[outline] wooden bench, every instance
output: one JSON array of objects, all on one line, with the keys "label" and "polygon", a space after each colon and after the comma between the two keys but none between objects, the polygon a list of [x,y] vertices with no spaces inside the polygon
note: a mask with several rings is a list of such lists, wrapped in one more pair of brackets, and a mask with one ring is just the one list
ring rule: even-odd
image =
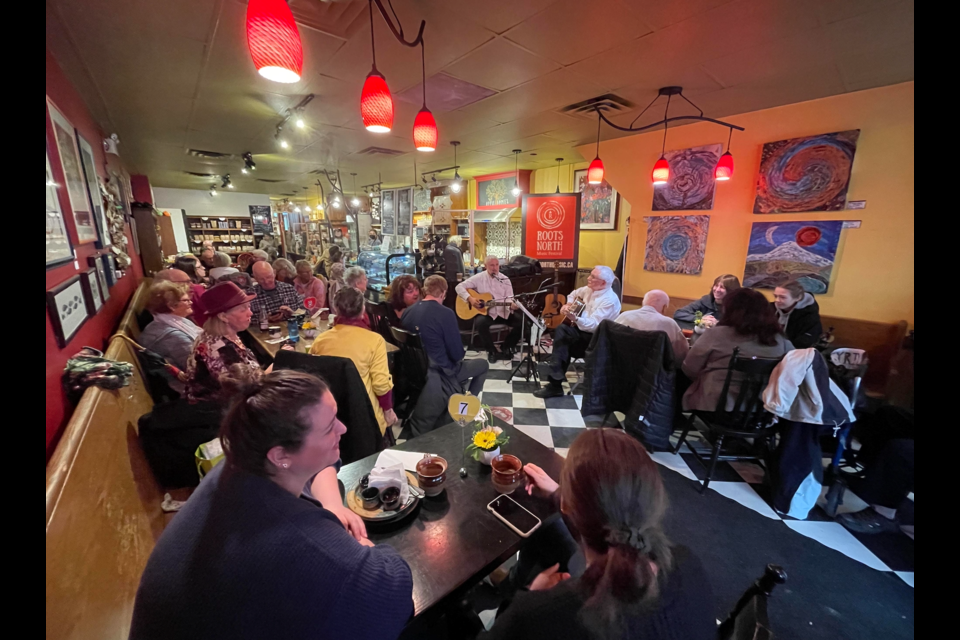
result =
[{"label": "wooden bench", "polygon": [[121,333],[136,341],[141,333],[141,329],[138,322],[138,315],[144,310],[149,294],[149,290],[154,278],[144,278],[133,295],[123,316],[117,329],[117,333]]},{"label": "wooden bench", "polygon": [[[162,494],[140,446],[137,431],[138,417],[152,410],[153,402],[145,387],[138,360],[128,341],[114,336],[106,351],[107,358],[134,363],[134,374],[128,386],[114,392],[93,387],[85,391],[46,469],[46,638],[51,639],[127,639],[135,596],[144,566],[166,522],[160,507]],[[120,327],[139,336],[135,308],[138,300],[143,300],[146,286],[140,285]]]}]

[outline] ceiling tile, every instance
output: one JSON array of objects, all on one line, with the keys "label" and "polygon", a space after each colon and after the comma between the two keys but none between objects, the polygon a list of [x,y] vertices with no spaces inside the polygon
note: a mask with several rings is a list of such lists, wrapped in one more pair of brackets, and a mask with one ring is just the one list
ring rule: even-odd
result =
[{"label": "ceiling tile", "polygon": [[652,30],[619,0],[594,0],[587,5],[579,0],[560,0],[538,14],[526,20],[505,34],[508,39],[540,55],[569,65],[648,33]]},{"label": "ceiling tile", "polygon": [[829,24],[850,18],[901,2],[903,0],[845,0],[841,2],[834,0],[811,0],[822,24]]},{"label": "ceiling tile", "polygon": [[245,95],[229,94],[219,94],[214,97],[208,93],[202,94],[197,103],[197,107],[190,122],[190,129],[211,133],[222,133],[226,134],[242,132],[249,139],[266,129],[275,126],[281,119],[277,109],[266,99],[266,95],[253,93]]},{"label": "ceiling tile", "polygon": [[[137,20],[133,23],[145,31],[174,35],[185,38],[206,42],[219,0],[164,0],[160,2],[153,0],[135,0],[128,3],[135,7]],[[82,4],[89,10],[89,2],[82,0]]]},{"label": "ceiling tile", "polygon": [[445,73],[455,76],[464,80],[500,91],[516,86],[559,68],[559,64],[550,60],[532,54],[503,38],[497,38],[475,50],[445,69]]},{"label": "ceiling tile", "polygon": [[625,4],[636,12],[643,21],[655,29],[661,29],[708,11],[719,6],[735,1],[733,0],[671,0],[667,1],[655,0],[624,0]]},{"label": "ceiling tile", "polygon": [[561,141],[545,135],[538,135],[497,144],[482,148],[481,151],[502,156],[513,155],[513,149],[519,149],[524,152],[538,151],[555,147],[561,144]]},{"label": "ceiling tile", "polygon": [[874,51],[843,56],[837,63],[845,84],[848,91],[856,91],[913,80],[915,76],[915,64],[914,43],[904,44],[880,51]]},{"label": "ceiling tile", "polygon": [[825,30],[829,45],[836,54],[857,53],[882,50],[897,45],[914,42],[914,11],[913,2],[902,2],[897,4],[828,25]]},{"label": "ceiling tile", "polygon": [[531,116],[478,131],[460,138],[464,149],[476,149],[495,144],[565,129],[575,126],[579,122],[572,117],[552,111],[545,111]]},{"label": "ceiling tile", "polygon": [[764,42],[706,62],[702,65],[703,69],[724,86],[732,86],[823,65],[833,61],[833,54],[829,48],[822,28],[816,28],[790,37]]},{"label": "ceiling tile", "polygon": [[501,34],[526,19],[538,13],[555,2],[557,0],[484,0],[480,5],[463,2],[452,2],[446,3],[461,16],[496,33]]}]

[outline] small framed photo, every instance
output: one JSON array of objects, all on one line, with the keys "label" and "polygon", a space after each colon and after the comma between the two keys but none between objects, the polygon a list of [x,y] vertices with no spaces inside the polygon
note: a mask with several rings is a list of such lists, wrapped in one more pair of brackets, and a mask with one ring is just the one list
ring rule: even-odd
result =
[{"label": "small framed photo", "polygon": [[581,216],[580,230],[616,230],[618,221],[618,193],[605,179],[598,185],[589,184],[587,178],[588,171],[584,169],[575,171],[574,180],[574,191],[582,193]]},{"label": "small framed photo", "polygon": [[102,267],[105,273],[105,277],[108,289],[113,287],[117,283],[116,270],[116,260],[112,253],[105,253],[100,256]]},{"label": "small framed photo", "polygon": [[101,294],[101,288],[98,279],[98,273],[96,269],[92,268],[80,274],[81,282],[88,310],[88,315],[95,315],[103,305],[103,300]]},{"label": "small framed photo", "polygon": [[105,301],[109,299],[109,287],[105,272],[105,265],[101,255],[95,254],[88,257],[88,266],[95,270],[102,299]]},{"label": "small framed photo", "polygon": [[46,301],[55,335],[61,349],[65,347],[75,335],[89,316],[88,309],[80,276],[75,276],[46,292]]}]

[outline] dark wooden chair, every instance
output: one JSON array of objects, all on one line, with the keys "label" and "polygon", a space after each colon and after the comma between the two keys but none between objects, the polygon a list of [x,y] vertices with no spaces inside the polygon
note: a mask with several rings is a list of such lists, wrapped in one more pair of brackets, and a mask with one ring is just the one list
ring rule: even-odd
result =
[{"label": "dark wooden chair", "polygon": [[773,588],[778,584],[783,584],[787,578],[786,572],[778,565],[768,564],[763,575],[759,578],[746,590],[728,616],[718,627],[718,640],[770,640],[774,638],[767,612],[767,599],[771,596]]},{"label": "dark wooden chair", "polygon": [[425,385],[429,366],[429,361],[421,341],[419,334],[395,327],[390,327],[391,334],[394,342],[399,348],[395,362],[394,410],[399,418],[405,420],[410,416]]},{"label": "dark wooden chair", "polygon": [[[689,421],[681,434],[677,449],[683,443],[708,470],[699,492],[704,493],[714,474],[718,461],[749,460],[765,462],[771,449],[771,441],[775,434],[774,423],[771,415],[763,407],[762,394],[773,370],[782,358],[741,357],[737,347],[731,357],[723,387],[714,412],[695,411],[694,415],[706,425],[707,429],[701,434],[713,446],[709,456],[703,455],[686,440],[692,425]],[[732,411],[727,411],[727,397],[735,375],[740,387]],[[723,450],[724,442],[731,440],[739,441],[739,451]]]},{"label": "dark wooden chair", "polygon": [[391,332],[391,326],[385,315],[386,311],[379,303],[374,303],[368,300],[365,303],[365,310],[370,321],[370,326],[371,330],[379,334],[389,343],[396,344]]}]

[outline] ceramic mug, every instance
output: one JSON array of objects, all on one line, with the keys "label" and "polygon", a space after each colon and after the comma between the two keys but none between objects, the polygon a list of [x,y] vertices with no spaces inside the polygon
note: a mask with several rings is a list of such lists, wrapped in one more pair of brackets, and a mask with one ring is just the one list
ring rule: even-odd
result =
[{"label": "ceramic mug", "polygon": [[444,489],[444,485],[448,466],[447,462],[443,457],[426,455],[417,463],[416,467],[418,480],[421,488],[428,497],[432,497],[441,493]]},{"label": "ceramic mug", "polygon": [[367,510],[375,510],[379,504],[381,499],[380,492],[376,487],[366,487],[360,491],[359,495],[363,508]]},{"label": "ceramic mug", "polygon": [[387,486],[380,493],[380,501],[384,511],[389,511],[396,510],[400,505],[400,498],[401,492],[399,488],[394,486]]},{"label": "ceramic mug", "polygon": [[491,467],[492,471],[491,478],[495,488],[500,493],[505,494],[509,494],[524,483],[525,479],[522,462],[515,456],[508,454],[502,454],[495,457],[491,462]]}]

